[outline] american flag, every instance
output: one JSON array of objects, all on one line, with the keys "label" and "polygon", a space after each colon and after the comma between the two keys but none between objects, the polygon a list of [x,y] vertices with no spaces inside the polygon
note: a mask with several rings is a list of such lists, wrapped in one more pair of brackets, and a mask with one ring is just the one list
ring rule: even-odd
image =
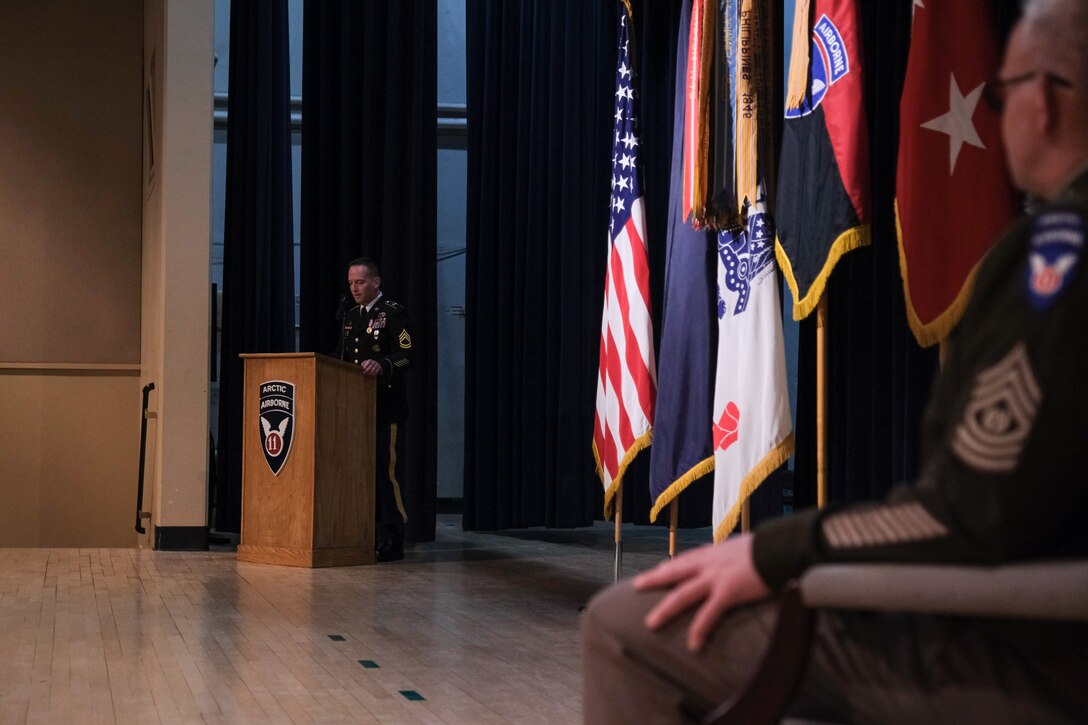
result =
[{"label": "american flag", "polygon": [[638,125],[635,110],[635,92],[630,57],[630,6],[624,1],[619,16],[619,42],[616,81],[608,255],[601,337],[593,448],[605,494],[605,512],[610,512],[612,500],[630,460],[651,441],[656,391],[656,380],[649,292],[649,274],[642,201],[638,181]]}]

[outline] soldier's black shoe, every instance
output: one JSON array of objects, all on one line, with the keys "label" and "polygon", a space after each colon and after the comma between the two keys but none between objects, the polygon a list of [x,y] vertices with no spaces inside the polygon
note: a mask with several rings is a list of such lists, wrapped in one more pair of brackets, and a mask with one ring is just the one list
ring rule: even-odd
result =
[{"label": "soldier's black shoe", "polygon": [[404,531],[403,526],[389,525],[378,525],[378,536],[375,547],[376,562],[388,562],[404,559]]}]

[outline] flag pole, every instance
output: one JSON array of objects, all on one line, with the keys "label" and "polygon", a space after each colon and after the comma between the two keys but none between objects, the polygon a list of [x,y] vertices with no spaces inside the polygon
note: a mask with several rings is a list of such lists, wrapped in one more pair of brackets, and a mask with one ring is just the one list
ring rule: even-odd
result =
[{"label": "flag pole", "polygon": [[746,498],[741,507],[741,530],[744,534],[750,531],[750,498]]},{"label": "flag pole", "polygon": [[676,541],[678,525],[678,497],[673,499],[670,503],[669,543],[668,555],[670,560],[674,558],[676,554]]},{"label": "flag pole", "polygon": [[614,499],[614,515],[615,527],[614,540],[615,544],[614,563],[614,582],[618,582],[622,574],[622,533],[621,529],[622,519],[622,502],[623,486],[621,482],[617,487]]},{"label": "flag pole", "polygon": [[816,356],[817,360],[816,379],[816,466],[817,504],[819,508],[825,507],[827,500],[826,428],[827,401],[826,396],[826,372],[827,350],[826,332],[828,323],[827,313],[828,301],[828,292],[825,290],[821,297],[816,310]]}]

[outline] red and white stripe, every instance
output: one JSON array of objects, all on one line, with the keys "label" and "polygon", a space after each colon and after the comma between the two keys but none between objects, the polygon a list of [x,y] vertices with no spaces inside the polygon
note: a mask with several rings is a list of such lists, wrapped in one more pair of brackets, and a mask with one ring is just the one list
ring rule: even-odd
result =
[{"label": "red and white stripe", "polygon": [[628,465],[637,452],[648,445],[652,429],[656,391],[656,378],[650,307],[648,255],[645,240],[642,198],[637,198],[632,205],[631,216],[610,242],[600,346],[600,358],[594,431],[594,451],[605,492],[606,511]]}]

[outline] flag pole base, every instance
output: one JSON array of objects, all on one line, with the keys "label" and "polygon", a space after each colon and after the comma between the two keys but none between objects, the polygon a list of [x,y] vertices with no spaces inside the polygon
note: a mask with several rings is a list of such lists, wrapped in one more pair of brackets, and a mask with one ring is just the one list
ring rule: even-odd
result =
[{"label": "flag pole base", "polygon": [[622,576],[622,541],[615,541],[614,566],[614,583],[618,582]]}]

